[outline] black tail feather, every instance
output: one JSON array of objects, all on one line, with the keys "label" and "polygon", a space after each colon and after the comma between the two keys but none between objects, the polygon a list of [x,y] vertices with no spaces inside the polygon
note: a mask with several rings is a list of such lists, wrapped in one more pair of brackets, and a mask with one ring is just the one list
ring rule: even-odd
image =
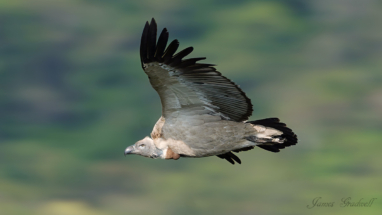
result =
[{"label": "black tail feather", "polygon": [[265,150],[267,150],[273,152],[279,152],[281,148],[282,149],[289,146],[296,145],[298,141],[297,136],[290,128],[286,127],[286,124],[281,122],[278,118],[268,118],[264,119],[252,121],[248,121],[247,123],[250,123],[254,125],[261,125],[265,127],[268,127],[273,128],[282,132],[284,134],[282,134],[278,136],[274,136],[273,138],[285,139],[283,143],[282,144],[278,143],[269,142],[261,145],[256,145],[259,147]]}]

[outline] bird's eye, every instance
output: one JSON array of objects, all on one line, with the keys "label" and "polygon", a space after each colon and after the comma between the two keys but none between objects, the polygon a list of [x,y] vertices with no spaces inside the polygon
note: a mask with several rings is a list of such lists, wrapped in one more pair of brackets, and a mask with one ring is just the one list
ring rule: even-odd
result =
[{"label": "bird's eye", "polygon": [[139,147],[140,148],[144,148],[146,146],[144,144],[140,144]]}]

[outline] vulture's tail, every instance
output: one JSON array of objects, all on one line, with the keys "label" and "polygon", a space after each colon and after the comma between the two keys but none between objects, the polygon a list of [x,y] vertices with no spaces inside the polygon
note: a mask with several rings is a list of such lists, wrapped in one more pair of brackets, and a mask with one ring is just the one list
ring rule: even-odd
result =
[{"label": "vulture's tail", "polygon": [[257,146],[263,149],[273,152],[278,152],[284,148],[292,145],[296,145],[298,140],[297,135],[293,133],[293,131],[289,128],[277,118],[269,118],[265,119],[246,122],[252,124],[258,133],[252,136],[246,137],[246,139],[252,142],[255,142]]}]

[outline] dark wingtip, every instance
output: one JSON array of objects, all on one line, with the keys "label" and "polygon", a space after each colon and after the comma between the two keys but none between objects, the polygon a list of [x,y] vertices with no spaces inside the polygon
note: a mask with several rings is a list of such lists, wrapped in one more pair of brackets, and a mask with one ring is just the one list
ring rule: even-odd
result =
[{"label": "dark wingtip", "polygon": [[147,42],[148,56],[148,60],[151,61],[155,58],[154,57],[156,51],[157,29],[157,25],[154,19],[152,19],[149,27],[148,34]]},{"label": "dark wingtip", "polygon": [[181,63],[183,58],[190,54],[193,50],[193,47],[187,47],[187,48],[182,50],[182,51],[179,52],[168,61],[166,62],[171,66],[175,67],[177,66]]},{"label": "dark wingtip", "polygon": [[227,152],[227,153],[219,155],[216,156],[222,159],[225,159],[226,160],[233,165],[235,164],[235,161],[240,164],[241,164],[241,160],[236,155],[231,152]]},{"label": "dark wingtip", "polygon": [[146,63],[147,63],[148,59],[147,58],[147,42],[149,27],[150,26],[148,21],[146,21],[142,34],[141,39],[140,50],[140,54],[142,66],[143,68],[143,64]]},{"label": "dark wingtip", "polygon": [[158,40],[157,45],[157,49],[155,55],[156,61],[157,59],[160,63],[161,62],[164,60],[162,59],[168,40],[169,34],[166,28],[164,28],[161,33]]},{"label": "dark wingtip", "polygon": [[177,50],[179,46],[179,41],[176,39],[172,41],[168,46],[164,53],[163,58],[163,62],[167,64],[169,62],[170,62],[174,54]]}]

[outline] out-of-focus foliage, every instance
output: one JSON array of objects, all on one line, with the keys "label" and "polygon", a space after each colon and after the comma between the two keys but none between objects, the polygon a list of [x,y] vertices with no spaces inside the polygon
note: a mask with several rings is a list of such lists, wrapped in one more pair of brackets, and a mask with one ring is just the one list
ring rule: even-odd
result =
[{"label": "out-of-focus foliage", "polygon": [[[382,23],[381,2],[374,0],[283,0],[256,1],[244,0],[233,1],[225,0],[167,0],[163,1],[143,0],[19,0],[5,1],[0,2],[0,214],[29,214],[33,215],[78,214],[320,214],[378,214],[382,209],[381,199],[382,101]],[[217,69],[241,86],[252,100],[255,112],[251,120],[277,116],[299,135],[299,144],[275,154],[259,149],[239,154],[244,164],[233,166],[219,158],[181,159],[177,161],[153,160],[136,156],[122,157],[124,148],[149,134],[161,111],[160,101],[140,67],[139,42],[144,23],[154,16],[160,28],[167,27],[172,39],[178,38],[182,49],[192,45],[195,49],[192,57],[207,57],[207,63],[217,63]],[[339,207],[343,197],[351,197],[354,201],[378,198],[372,207],[362,208]],[[322,197],[322,201],[335,202],[334,207],[306,209],[315,197]]]}]

